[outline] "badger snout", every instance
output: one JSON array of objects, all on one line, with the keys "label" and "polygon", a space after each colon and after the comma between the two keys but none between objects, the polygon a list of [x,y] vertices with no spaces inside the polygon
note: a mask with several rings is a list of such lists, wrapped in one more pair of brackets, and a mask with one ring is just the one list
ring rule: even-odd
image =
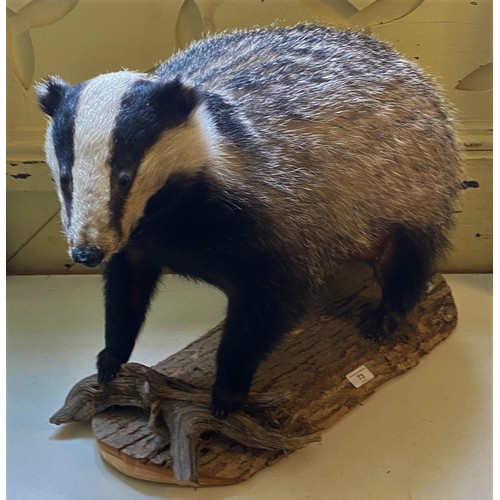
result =
[{"label": "badger snout", "polygon": [[104,251],[98,247],[92,246],[81,246],[72,248],[71,252],[73,260],[77,263],[85,264],[88,267],[94,267],[101,263],[104,257]]}]

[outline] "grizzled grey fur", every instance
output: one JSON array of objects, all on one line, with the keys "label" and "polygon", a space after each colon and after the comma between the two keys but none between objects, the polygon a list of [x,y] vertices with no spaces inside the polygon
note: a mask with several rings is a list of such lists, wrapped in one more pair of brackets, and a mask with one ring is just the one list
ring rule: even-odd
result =
[{"label": "grizzled grey fur", "polygon": [[309,25],[287,28],[265,28],[218,35],[195,43],[167,61],[153,74],[124,71],[99,76],[74,87],[54,77],[37,88],[40,105],[51,118],[46,141],[47,157],[63,208],[62,219],[71,254],[76,261],[92,267],[105,261],[106,347],[98,357],[99,381],[109,381],[129,358],[163,267],[221,288],[228,297],[228,311],[217,359],[217,376],[213,391],[214,414],[222,416],[239,407],[244,401],[257,366],[286,331],[294,327],[343,260],[359,259],[371,262],[382,289],[382,302],[376,314],[377,332],[391,333],[417,302],[437,259],[448,248],[447,231],[452,227],[454,204],[463,180],[460,153],[451,117],[435,83],[419,69],[385,44],[365,34]]},{"label": "grizzled grey fur", "polygon": [[336,31],[323,27],[301,26],[287,29],[264,29],[219,36],[196,43],[164,64],[156,73],[162,79],[181,78],[184,83],[215,93],[231,106],[232,120],[244,126],[245,134],[232,140],[230,122],[221,145],[221,167],[213,170],[216,181],[253,199],[272,214],[274,234],[297,260],[297,265],[308,269],[312,280],[320,284],[337,260],[367,254],[391,223],[429,229],[439,246],[447,246],[442,236],[452,223],[454,203],[462,178],[459,148],[450,114],[435,83],[415,64],[406,60],[381,41],[356,31]]}]

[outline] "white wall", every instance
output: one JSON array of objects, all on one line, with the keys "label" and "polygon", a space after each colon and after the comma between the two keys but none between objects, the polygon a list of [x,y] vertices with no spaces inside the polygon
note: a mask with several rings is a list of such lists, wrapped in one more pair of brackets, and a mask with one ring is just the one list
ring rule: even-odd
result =
[{"label": "white wall", "polygon": [[35,104],[33,83],[55,73],[74,83],[101,73],[126,68],[147,70],[203,33],[274,23],[288,25],[303,21],[318,21],[339,27],[348,26],[364,29],[389,42],[409,59],[415,59],[440,82],[447,97],[456,108],[469,171],[468,178],[478,180],[481,188],[463,191],[457,227],[452,236],[455,250],[441,267],[445,270],[462,271],[491,271],[492,262],[492,0],[158,0],[141,1],[49,0],[25,1],[8,0],[7,39],[7,269],[9,273],[65,273],[86,272],[82,266],[72,266],[61,234],[57,213],[58,205],[43,157],[42,147],[45,119]]}]

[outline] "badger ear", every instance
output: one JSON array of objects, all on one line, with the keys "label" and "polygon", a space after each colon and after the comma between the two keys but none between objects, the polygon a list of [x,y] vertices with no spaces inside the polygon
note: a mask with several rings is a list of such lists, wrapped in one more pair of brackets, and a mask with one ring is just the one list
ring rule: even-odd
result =
[{"label": "badger ear", "polygon": [[175,116],[182,121],[188,118],[201,101],[201,96],[197,90],[182,83],[179,79],[168,82],[161,82],[156,84],[156,88],[152,98],[156,106],[169,113],[170,116]]},{"label": "badger ear", "polygon": [[36,85],[35,90],[38,100],[39,105],[43,112],[52,117],[55,113],[61,102],[67,90],[70,86],[68,83],[58,77],[49,77],[46,81]]}]

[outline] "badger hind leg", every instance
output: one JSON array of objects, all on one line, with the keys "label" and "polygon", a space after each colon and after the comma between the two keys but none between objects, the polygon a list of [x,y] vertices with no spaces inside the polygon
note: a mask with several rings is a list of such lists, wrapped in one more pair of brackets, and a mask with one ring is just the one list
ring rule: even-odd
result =
[{"label": "badger hind leg", "polygon": [[392,232],[390,240],[375,266],[375,275],[382,289],[382,299],[376,317],[378,326],[367,337],[379,340],[386,337],[394,332],[420,299],[426,289],[428,280],[433,270],[437,258],[446,251],[449,245],[442,228],[438,226],[432,226],[424,228],[418,228],[399,225]]}]

